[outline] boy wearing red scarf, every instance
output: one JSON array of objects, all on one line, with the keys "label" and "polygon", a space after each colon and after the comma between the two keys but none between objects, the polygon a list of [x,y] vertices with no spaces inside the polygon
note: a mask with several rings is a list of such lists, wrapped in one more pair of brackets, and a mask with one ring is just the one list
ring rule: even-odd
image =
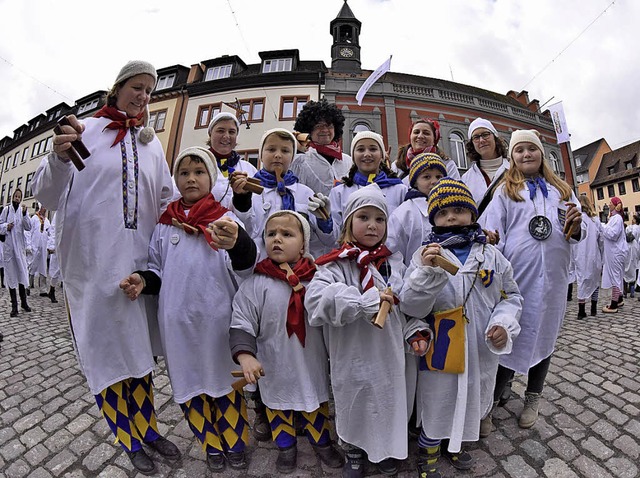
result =
[{"label": "boy wearing red scarf", "polygon": [[260,381],[262,400],[265,404],[273,438],[279,450],[276,466],[279,473],[289,473],[295,470],[297,461],[296,433],[293,422],[295,413],[302,422],[308,438],[315,452],[327,466],[335,468],[342,466],[342,458],[330,441],[328,400],[329,392],[327,355],[321,330],[308,326],[304,306],[305,287],[312,278],[316,269],[312,258],[308,255],[310,228],[305,218],[296,212],[283,210],[271,214],[266,223],[264,237],[268,257],[257,264],[253,276],[242,284],[233,301],[233,316],[230,333],[230,346],[233,357],[241,365],[247,381],[255,384],[263,370],[265,375]]},{"label": "boy wearing red scarf", "polygon": [[159,294],[158,325],[175,400],[181,407],[191,429],[207,455],[207,466],[216,473],[225,468],[225,456],[231,468],[240,469],[247,467],[244,450],[248,442],[248,424],[245,404],[242,394],[233,390],[231,371],[236,368],[227,351],[232,299],[243,272],[250,273],[257,256],[256,245],[228,211],[218,203],[210,192],[217,176],[214,156],[205,148],[193,147],[182,151],[175,160],[174,177],[182,198],[170,204],[155,229],[149,247],[148,270],[135,272],[121,281],[120,287],[133,301],[141,294]]}]

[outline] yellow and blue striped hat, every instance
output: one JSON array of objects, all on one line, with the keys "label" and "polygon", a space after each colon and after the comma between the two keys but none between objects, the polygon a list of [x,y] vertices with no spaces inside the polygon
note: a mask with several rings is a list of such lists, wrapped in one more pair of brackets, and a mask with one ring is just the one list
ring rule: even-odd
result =
[{"label": "yellow and blue striped hat", "polygon": [[414,189],[418,176],[424,171],[430,169],[436,169],[440,171],[444,177],[447,175],[446,167],[440,156],[434,153],[420,153],[411,161],[409,180],[410,178],[410,186]]},{"label": "yellow and blue striped hat", "polygon": [[445,177],[438,182],[432,189],[428,197],[428,210],[429,220],[432,225],[435,225],[434,218],[438,211],[444,208],[451,207],[461,207],[466,208],[471,211],[474,223],[478,216],[478,212],[476,204],[470,191],[466,185],[461,181],[449,177]]}]

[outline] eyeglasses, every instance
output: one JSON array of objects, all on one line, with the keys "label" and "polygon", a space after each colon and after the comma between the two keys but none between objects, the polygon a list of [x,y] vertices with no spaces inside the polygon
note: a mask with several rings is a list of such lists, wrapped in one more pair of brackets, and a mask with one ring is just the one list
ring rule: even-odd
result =
[{"label": "eyeglasses", "polygon": [[331,123],[318,123],[312,128],[315,130],[326,129],[330,129],[334,128],[334,125]]},{"label": "eyeglasses", "polygon": [[481,138],[482,139],[486,140],[493,134],[489,131],[485,131],[487,132],[480,133],[472,136],[471,138],[472,142],[479,142]]}]

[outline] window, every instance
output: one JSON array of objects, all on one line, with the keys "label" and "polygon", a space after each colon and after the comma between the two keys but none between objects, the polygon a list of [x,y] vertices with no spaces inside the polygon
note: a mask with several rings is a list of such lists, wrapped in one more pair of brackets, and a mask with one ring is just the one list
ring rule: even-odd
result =
[{"label": "window", "polygon": [[634,178],[633,180],[632,178],[632,188],[633,192],[637,192],[640,191],[640,182],[638,178]]},{"label": "window", "polygon": [[35,174],[35,172],[30,172],[32,173],[27,174],[25,188],[25,197],[29,197],[33,195],[31,189],[32,184],[31,184],[33,177]]},{"label": "window", "polygon": [[302,97],[281,97],[280,120],[294,119],[297,117],[301,110],[307,102],[309,98],[310,97],[306,96]]},{"label": "window", "polygon": [[16,185],[16,189],[21,189],[23,192],[23,198],[27,196],[24,194],[24,190],[22,188],[22,177],[18,177],[17,180]]},{"label": "window", "polygon": [[245,114],[242,115],[242,119],[240,118],[240,114],[237,115],[239,120],[246,122],[259,122],[263,121],[264,98],[245,100],[240,102],[240,105]]},{"label": "window", "polygon": [[[0,205],[4,205],[5,204],[4,200],[6,188],[6,186],[8,185],[4,184],[2,186],[2,194],[0,197]],[[9,198],[7,198],[7,203],[9,202]]]},{"label": "window", "polygon": [[613,185],[609,185],[608,187],[607,185],[608,194],[609,198],[613,197],[615,196],[615,192],[614,187]]},{"label": "window", "polygon": [[582,160],[580,155],[574,157],[575,163],[575,165],[579,167],[580,166],[582,165]]},{"label": "window", "polygon": [[610,175],[614,174],[615,170],[615,167],[613,166],[607,168],[607,174]]},{"label": "window", "polygon": [[41,150],[41,153],[46,153],[52,150],[52,147],[53,135],[47,138],[45,143],[44,150]]},{"label": "window", "polygon": [[167,112],[166,108],[165,110],[151,112],[149,116],[149,120],[148,124],[151,128],[152,126],[156,132],[164,131],[164,128]]},{"label": "window", "polygon": [[208,81],[220,79],[227,78],[231,76],[232,68],[232,64],[225,65],[212,67],[207,69],[205,77],[205,81]]},{"label": "window", "polygon": [[7,200],[8,204],[11,200],[11,198],[13,191],[13,180],[10,180],[8,184],[7,196]]},{"label": "window", "polygon": [[464,141],[462,135],[453,131],[449,136],[449,139],[451,151],[451,157],[454,161],[459,169],[467,169],[467,165],[465,149]]},{"label": "window", "polygon": [[207,128],[210,121],[213,117],[221,111],[221,103],[215,103],[217,104],[201,105],[199,108],[196,123],[195,129]]},{"label": "window", "polygon": [[636,214],[640,214],[640,205],[635,205],[635,212]]},{"label": "window", "polygon": [[360,132],[366,131],[370,131],[370,129],[366,124],[360,123],[358,124],[356,124],[354,128],[353,133],[354,136]]},{"label": "window", "polygon": [[258,150],[250,150],[246,151],[238,151],[239,154],[244,158],[241,158],[249,162],[255,167],[258,169],[260,169],[259,165],[258,167],[259,162],[258,157],[259,157]]},{"label": "window", "polygon": [[173,86],[174,84],[175,79],[176,75],[175,74],[171,74],[169,75],[164,75],[158,78],[157,87],[156,85],[156,90],[159,90],[169,88]]},{"label": "window", "polygon": [[78,109],[78,114],[91,110],[97,107],[99,100],[95,99],[87,103],[82,104]]},{"label": "window", "polygon": [[583,183],[588,182],[588,174],[586,173],[579,173],[577,177],[578,183]]},{"label": "window", "polygon": [[19,152],[16,152],[13,161],[12,168],[14,168],[16,167],[18,163],[18,159],[20,154]]},{"label": "window", "polygon": [[596,191],[598,200],[604,200],[604,193],[603,188],[597,188],[597,190]]},{"label": "window", "polygon": [[625,170],[629,170],[633,169],[633,166],[632,161],[628,161],[626,162],[625,163]]},{"label": "window", "polygon": [[619,194],[622,195],[626,194],[626,187],[624,182],[619,182],[618,185]]},{"label": "window", "polygon": [[557,175],[560,171],[559,164],[559,160],[557,155],[554,151],[549,154],[549,160],[552,171],[553,170]]},{"label": "window", "polygon": [[11,160],[10,156],[6,156],[5,159],[5,171],[8,171],[10,164]]},{"label": "window", "polygon": [[29,148],[29,146],[27,146],[23,151],[21,162],[21,164],[26,162],[28,154]]},{"label": "window", "polygon": [[291,71],[292,67],[292,58],[284,58],[280,59],[264,60],[263,73],[275,72],[284,71]]}]

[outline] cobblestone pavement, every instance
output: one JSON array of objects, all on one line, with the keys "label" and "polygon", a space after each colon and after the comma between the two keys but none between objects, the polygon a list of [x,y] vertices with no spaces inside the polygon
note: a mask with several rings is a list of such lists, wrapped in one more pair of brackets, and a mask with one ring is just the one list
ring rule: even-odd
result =
[{"label": "cobblestone pavement", "polygon": [[[476,462],[471,472],[456,472],[447,462],[439,465],[444,476],[505,477],[529,478],[538,477],[637,477],[640,452],[640,379],[639,375],[640,339],[640,302],[629,297],[623,310],[615,315],[598,314],[583,321],[576,320],[577,304],[570,301],[564,327],[550,368],[539,420],[531,430],[518,429],[517,417],[522,407],[523,383],[518,378],[514,385],[515,398],[494,414],[497,429],[489,438],[468,447]],[[46,298],[30,297],[31,313],[20,312],[18,318],[9,318],[8,291],[0,289],[0,330],[4,335],[0,353],[0,477],[138,477],[124,453],[116,446],[105,422],[100,416],[77,365],[62,304],[51,304]],[[169,380],[161,362],[155,382],[161,432],[176,443],[184,455],[180,463],[170,464],[153,454],[161,477],[192,477],[209,476],[203,454],[182,417],[179,407],[172,401]],[[252,441],[249,449],[250,467],[242,473],[228,471],[219,476],[274,477],[277,451],[274,445]],[[292,477],[340,477],[339,471],[322,466],[305,440],[299,440],[299,469]],[[414,477],[416,442],[411,442],[411,459],[401,464],[399,477]],[[383,476],[372,466],[367,469],[368,476]]]}]

